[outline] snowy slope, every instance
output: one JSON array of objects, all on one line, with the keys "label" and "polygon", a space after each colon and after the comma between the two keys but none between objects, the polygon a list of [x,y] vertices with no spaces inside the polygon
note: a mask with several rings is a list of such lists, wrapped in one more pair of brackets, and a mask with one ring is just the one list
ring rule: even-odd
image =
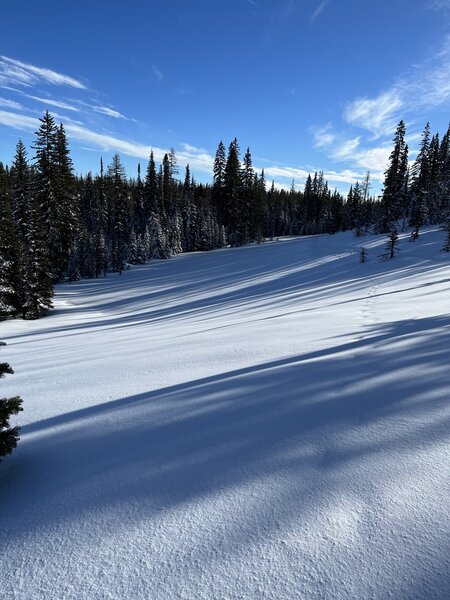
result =
[{"label": "snowy slope", "polygon": [[[444,233],[430,229],[414,244],[403,238],[399,257],[383,263],[376,259],[384,244],[381,237],[358,239],[350,234],[291,239],[256,246],[180,256],[167,262],[158,261],[106,279],[59,285],[52,315],[36,322],[1,322],[0,337],[8,343],[0,354],[17,373],[2,382],[2,396],[20,392],[24,402],[22,438],[16,451],[0,465],[0,598],[24,600],[59,599],[349,599],[444,599],[450,588],[450,485],[449,256],[439,252]],[[357,262],[361,242],[369,249],[369,263]]]}]

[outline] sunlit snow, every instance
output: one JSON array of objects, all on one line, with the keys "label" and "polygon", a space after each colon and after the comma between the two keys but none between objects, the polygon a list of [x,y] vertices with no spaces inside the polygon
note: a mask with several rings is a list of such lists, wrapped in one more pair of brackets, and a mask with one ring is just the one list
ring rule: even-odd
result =
[{"label": "sunlit snow", "polygon": [[[21,600],[88,599],[170,600],[177,599],[444,599],[450,587],[450,369],[450,270],[448,254],[440,252],[444,231],[429,228],[414,244],[401,235],[399,255],[390,261],[378,261],[385,240],[381,236],[357,238],[351,233],[281,240],[242,248],[192,254],[133,268],[121,275],[57,286],[54,311],[42,320],[2,322],[0,338],[7,342],[0,359],[10,362],[16,373],[1,382],[1,396],[19,393],[23,397],[22,433],[18,448],[0,464],[0,598]],[[360,264],[358,258],[360,244],[368,249],[369,263]]]}]

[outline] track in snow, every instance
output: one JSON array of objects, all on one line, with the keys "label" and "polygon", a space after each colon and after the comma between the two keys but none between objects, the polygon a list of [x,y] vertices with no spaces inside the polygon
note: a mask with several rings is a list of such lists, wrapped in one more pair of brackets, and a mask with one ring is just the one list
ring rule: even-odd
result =
[{"label": "track in snow", "polygon": [[0,465],[0,586],[2,597],[21,600],[98,598],[205,599],[363,598],[442,599],[449,588],[449,374],[449,257],[439,253],[443,232],[428,231],[414,245],[402,238],[400,255],[390,262],[378,262],[381,238],[366,238],[370,262],[358,264],[358,240],[348,234],[284,240],[264,245],[183,256],[133,269],[122,276],[58,286],[55,311],[42,321],[2,323],[2,337],[9,344],[1,353],[17,372],[2,384],[2,395],[20,392],[24,400],[23,435],[17,451]]}]

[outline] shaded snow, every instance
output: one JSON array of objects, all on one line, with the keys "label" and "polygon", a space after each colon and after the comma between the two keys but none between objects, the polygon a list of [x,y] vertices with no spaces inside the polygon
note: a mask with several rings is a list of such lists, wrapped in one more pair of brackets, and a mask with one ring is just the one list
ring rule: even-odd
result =
[{"label": "shaded snow", "polygon": [[[106,279],[58,285],[54,312],[44,320],[1,323],[1,336],[8,344],[1,353],[17,373],[2,382],[2,396],[20,392],[24,402],[22,438],[16,451],[0,465],[0,597],[11,599],[275,599],[443,599],[450,585],[450,486],[449,255],[440,253],[444,233],[430,229],[413,244],[403,237],[399,256],[388,262],[377,261],[385,242],[381,237],[357,238],[349,234],[282,240],[264,245],[179,256],[168,262],[158,261]],[[369,263],[360,265],[357,255],[361,243],[369,249]]]}]

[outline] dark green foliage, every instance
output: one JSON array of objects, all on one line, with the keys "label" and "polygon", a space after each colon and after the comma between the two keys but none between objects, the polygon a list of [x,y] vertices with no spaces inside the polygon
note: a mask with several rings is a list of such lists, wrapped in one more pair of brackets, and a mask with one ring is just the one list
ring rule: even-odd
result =
[{"label": "dark green foliage", "polygon": [[187,164],[183,182],[177,179],[178,169],[174,148],[163,157],[158,169],[151,151],[144,181],[138,164],[137,178],[128,180],[118,155],[114,156],[105,175],[101,159],[99,176],[74,177],[70,153],[64,129],[46,112],[36,133],[34,165],[28,166],[25,146],[20,141],[10,170],[0,165],[0,319],[19,315],[26,319],[38,318],[50,308],[54,281],[75,281],[81,277],[100,277],[111,271],[122,273],[129,263],[142,264],[151,259],[166,259],[179,253],[256,243],[284,235],[307,235],[352,229],[357,236],[364,235],[370,230],[390,232],[388,247],[384,257],[394,257],[396,250],[396,228],[400,219],[403,227],[407,222],[414,227],[412,239],[416,239],[422,224],[444,222],[450,213],[450,127],[440,142],[438,134],[431,136],[429,126],[425,128],[419,153],[413,167],[409,169],[404,122],[398,124],[380,203],[369,195],[370,174],[351,186],[346,202],[337,190],[331,191],[322,171],[308,175],[303,191],[293,182],[290,190],[277,189],[274,183],[266,190],[264,171],[258,173],[253,166],[250,148],[246,150],[242,163],[237,139],[232,140],[226,156],[224,143],[220,142],[214,160],[212,185],[195,183]]},{"label": "dark green foliage", "polygon": [[[10,427],[9,418],[23,410],[21,406],[22,401],[17,395],[16,397],[6,398],[0,398],[0,459],[8,454],[10,454],[17,445],[19,439],[19,426]],[[5,374],[12,374],[13,370],[8,363],[0,363],[0,379],[4,377]],[[0,342],[0,346],[5,346],[4,342]]]},{"label": "dark green foliage", "polygon": [[0,320],[8,317],[15,316],[20,310],[20,290],[19,267],[18,260],[19,256],[17,240],[13,222],[13,218],[9,198],[9,194],[8,175],[2,163],[0,163]]},{"label": "dark green foliage", "polygon": [[442,251],[446,252],[450,252],[450,217],[447,221],[446,228],[446,234],[444,244],[442,250]]},{"label": "dark green foliage", "polygon": [[394,138],[394,146],[389,159],[389,165],[385,173],[385,177],[383,193],[381,201],[381,215],[378,227],[379,232],[382,233],[393,230],[396,225],[397,221],[405,210],[408,184],[408,148],[405,142],[405,124],[400,120]]},{"label": "dark green foliage", "polygon": [[396,229],[393,229],[390,233],[387,238],[387,242],[384,253],[379,257],[383,260],[392,259],[397,254],[398,250],[398,235]]}]

